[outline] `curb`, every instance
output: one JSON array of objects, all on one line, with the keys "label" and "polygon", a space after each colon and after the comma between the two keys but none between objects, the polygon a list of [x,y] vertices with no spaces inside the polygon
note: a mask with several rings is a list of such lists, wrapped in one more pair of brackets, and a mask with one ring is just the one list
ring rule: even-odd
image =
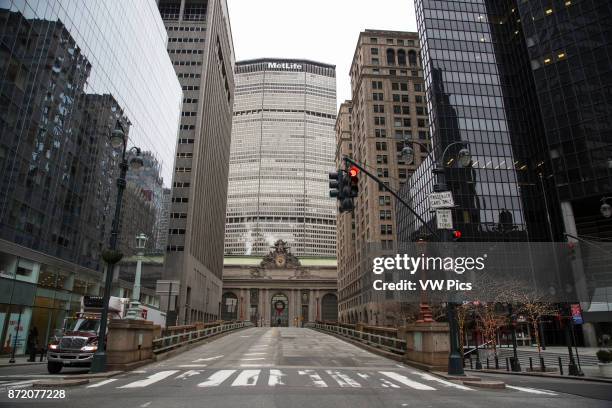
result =
[{"label": "curb", "polygon": [[505,389],[506,387],[504,382],[498,381],[482,381],[478,380],[480,381],[462,381],[463,385],[481,388],[494,389]]},{"label": "curb", "polygon": [[580,377],[576,376],[564,376],[557,374],[550,374],[527,372],[516,372],[501,370],[478,370],[466,369],[465,372],[469,371],[473,373],[483,373],[505,375],[510,375],[527,376],[559,379],[587,381],[605,383],[612,384],[612,379],[599,378],[595,377],[588,377],[584,376]]},{"label": "curb", "polygon": [[44,374],[38,375],[18,375],[0,376],[0,381],[30,380],[51,381],[55,380],[59,381],[80,380],[87,379],[109,378],[123,373],[123,371],[108,371],[110,372],[87,374],[63,375]]},{"label": "curb", "polygon": [[479,377],[477,377],[466,375],[462,376],[456,375],[451,375],[441,372],[436,371],[432,371],[431,373],[438,376],[449,380],[462,381],[479,381],[483,380]]},{"label": "curb", "polygon": [[89,383],[89,379],[75,379],[73,380],[50,380],[48,381],[42,380],[32,384],[32,388],[59,388],[66,387],[77,386]]}]

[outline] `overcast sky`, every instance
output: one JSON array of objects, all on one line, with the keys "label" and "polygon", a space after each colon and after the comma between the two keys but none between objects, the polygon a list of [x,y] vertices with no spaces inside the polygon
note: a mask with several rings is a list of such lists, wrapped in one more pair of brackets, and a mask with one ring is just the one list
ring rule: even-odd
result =
[{"label": "overcast sky", "polygon": [[233,38],[237,61],[248,59],[269,57],[309,59],[335,65],[337,77],[337,97],[338,103],[351,98],[350,87],[349,70],[359,33],[365,29],[380,29],[404,31],[416,31],[416,23],[413,0],[227,0],[229,9]]}]

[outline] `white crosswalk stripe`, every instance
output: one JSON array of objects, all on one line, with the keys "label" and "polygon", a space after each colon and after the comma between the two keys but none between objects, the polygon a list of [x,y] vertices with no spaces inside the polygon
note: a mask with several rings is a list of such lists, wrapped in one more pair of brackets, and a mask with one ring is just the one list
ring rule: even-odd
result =
[{"label": "white crosswalk stripe", "polygon": [[232,384],[232,386],[256,386],[258,378],[261,370],[243,370],[238,376]]},{"label": "white crosswalk stripe", "polygon": [[[110,384],[119,389],[128,389],[148,387],[172,376],[174,380],[181,380],[180,383],[189,385],[194,378],[201,381],[199,376],[209,377],[202,382],[197,383],[197,387],[253,387],[258,385],[272,387],[289,387],[300,386],[324,388],[330,387],[353,388],[373,387],[391,390],[408,388],[421,391],[438,391],[448,387],[464,391],[476,392],[479,390],[417,370],[387,371],[361,370],[357,371],[338,369],[308,369],[298,370],[262,369],[260,365],[257,369],[177,370],[168,370],[155,373],[149,373],[145,378],[135,381],[128,376],[106,379],[87,385],[86,388],[96,389]],[[521,392],[545,396],[559,396],[553,391],[524,387],[506,385],[510,392]],[[0,391],[9,385],[20,386],[18,382],[10,384],[0,384]],[[132,381],[122,386],[116,383],[127,380]],[[435,383],[441,386],[435,388],[426,383]],[[260,383],[260,376],[264,377]]]},{"label": "white crosswalk stripe", "polygon": [[104,380],[87,386],[87,388],[94,388],[106,385],[107,384],[117,381],[117,379],[112,378],[110,379]]},{"label": "white crosswalk stripe", "polygon": [[167,371],[163,371],[153,374],[146,378],[142,380],[136,381],[123,386],[117,388],[138,388],[145,387],[152,384],[162,380],[178,372],[178,370],[169,370]]},{"label": "white crosswalk stripe", "polygon": [[347,375],[340,372],[341,371],[326,370],[326,373],[332,377],[338,384],[341,387],[349,387],[358,388],[362,386],[359,383],[355,381]]},{"label": "white crosswalk stripe", "polygon": [[435,390],[435,388],[429,386],[410,379],[400,374],[394,372],[380,371],[379,373],[388,377],[400,383],[412,388],[419,390]]},{"label": "white crosswalk stripe", "polygon": [[327,385],[322,379],[319,374],[318,374],[313,370],[301,370],[297,372],[300,375],[305,375],[309,376],[315,387],[327,387]]},{"label": "white crosswalk stripe", "polygon": [[207,380],[203,382],[198,384],[199,387],[211,387],[220,385],[237,370],[219,370],[210,376]]}]

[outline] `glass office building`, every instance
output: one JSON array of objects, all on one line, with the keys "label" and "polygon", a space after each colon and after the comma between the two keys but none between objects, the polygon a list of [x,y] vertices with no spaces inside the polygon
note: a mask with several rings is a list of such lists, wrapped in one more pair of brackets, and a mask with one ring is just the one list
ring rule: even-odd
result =
[{"label": "glass office building", "polygon": [[265,255],[277,239],[284,239],[296,256],[336,256],[336,201],[329,197],[328,172],[334,169],[336,100],[335,67],[317,62],[300,60],[258,59],[236,63],[236,92],[233,121],[225,239],[225,253],[235,255]]},{"label": "glass office building", "polygon": [[[473,163],[467,168],[457,168],[455,156],[460,146],[454,146],[443,160],[448,186],[454,197],[453,222],[465,241],[605,241],[612,238],[612,218],[600,214],[600,206],[612,193],[612,99],[609,94],[612,66],[612,36],[609,28],[612,12],[611,3],[594,0],[550,1],[505,0],[461,0],[457,1],[415,0],[428,97],[434,152],[420,167],[402,190],[402,194],[426,221],[433,223],[435,218],[430,211],[427,195],[433,191],[433,160],[441,160],[442,151],[453,142],[468,141]],[[610,328],[612,301],[604,296],[595,300],[598,288],[589,287],[589,297],[581,295],[585,323],[579,326],[586,345],[596,346],[596,337]],[[403,208],[399,207],[398,229],[403,240],[411,241],[423,234],[424,226]],[[604,266],[606,254],[596,252],[590,244],[583,244],[583,267],[592,270],[600,267],[601,276],[608,276]],[[546,336],[560,329],[558,325],[547,329]],[[607,305],[607,311],[595,307],[595,303]]]},{"label": "glass office building", "polygon": [[114,210],[114,198],[119,156],[110,146],[109,135],[119,122],[129,137],[129,146],[135,145],[155,156],[162,165],[162,174],[170,181],[181,107],[182,92],[166,51],[167,35],[154,0],[81,2],[57,0],[0,0],[0,335],[1,353],[23,352],[28,329],[37,327],[39,343],[44,344],[53,330],[61,326],[63,317],[76,311],[82,294],[99,295],[103,266],[99,255],[108,243],[109,226]]}]

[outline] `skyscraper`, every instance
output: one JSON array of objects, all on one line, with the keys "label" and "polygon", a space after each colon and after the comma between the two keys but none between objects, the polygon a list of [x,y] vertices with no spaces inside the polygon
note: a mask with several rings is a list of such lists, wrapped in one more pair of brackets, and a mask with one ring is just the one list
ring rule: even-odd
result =
[{"label": "skyscraper", "polygon": [[[352,100],[341,105],[336,124],[336,164],[339,169],[343,165],[342,156],[346,154],[364,165],[387,185],[396,191],[404,184],[426,153],[420,146],[415,147],[417,153],[413,164],[407,164],[400,154],[406,142],[417,140],[427,146],[429,137],[428,124],[422,69],[419,57],[419,41],[416,33],[378,30],[366,30],[359,35],[350,72],[351,80]],[[391,195],[370,178],[359,175],[359,196],[355,200],[355,210],[350,213],[338,214],[338,284],[340,320],[346,322],[364,322],[374,324],[384,324],[392,320],[385,311],[383,303],[371,296],[364,270],[358,267],[369,243],[378,243],[384,248],[392,248],[397,238],[397,232],[395,226],[396,212]]]},{"label": "skyscraper", "polygon": [[[46,344],[54,329],[61,329],[63,318],[79,310],[81,295],[101,295],[103,263],[99,254],[109,246],[110,226],[114,212],[120,153],[111,147],[110,136],[118,122],[123,126],[130,147],[136,145],[166,163],[173,158],[174,144],[166,141],[175,137],[180,112],[181,90],[165,50],[166,34],[154,3],[142,1],[122,3],[106,0],[83,4],[60,0],[37,2],[18,0],[0,3],[0,135],[0,330],[1,353],[11,352],[13,345],[7,348],[6,339],[20,335],[20,342],[15,342],[17,355],[22,353],[26,343],[23,334],[37,326],[40,344]],[[120,249],[128,255],[134,244],[133,230],[142,226],[132,222],[122,232]],[[142,212],[140,191],[130,189],[124,198],[124,205]]]},{"label": "skyscraper", "polygon": [[236,97],[234,106],[225,243],[225,253],[233,255],[265,255],[278,239],[284,240],[296,256],[335,256],[335,201],[329,197],[327,174],[334,166],[334,128],[336,99],[335,66],[312,61],[277,59],[258,59],[238,62],[236,68]]},{"label": "skyscraper", "polygon": [[[612,99],[604,90],[610,88],[612,42],[607,25],[612,15],[611,3],[591,0],[532,2],[513,0],[496,1],[478,0],[468,2],[415,0],[430,113],[434,158],[439,159],[442,152],[451,142],[468,141],[473,163],[467,168],[459,168],[448,162],[453,156],[445,157],[447,185],[455,198],[453,223],[467,241],[564,241],[566,232],[573,238],[603,240],[612,238],[612,220],[599,213],[600,206],[612,189],[612,130],[609,118],[612,113]],[[427,195],[433,189],[432,160],[427,160],[401,192],[426,222],[435,222],[427,203]],[[425,228],[406,211],[398,219],[401,238],[407,241],[414,240]],[[594,346],[596,334],[585,312],[585,342]]]},{"label": "skyscraper", "polygon": [[[176,309],[179,323],[214,320],[218,317],[222,283],[224,222],[226,207],[232,112],[234,93],[234,49],[226,0],[159,0],[159,9],[168,33],[168,52],[183,90],[183,107],[174,167],[172,198],[163,279],[180,280],[180,294],[177,300]],[[175,320],[176,315],[169,313],[169,322]]]}]

